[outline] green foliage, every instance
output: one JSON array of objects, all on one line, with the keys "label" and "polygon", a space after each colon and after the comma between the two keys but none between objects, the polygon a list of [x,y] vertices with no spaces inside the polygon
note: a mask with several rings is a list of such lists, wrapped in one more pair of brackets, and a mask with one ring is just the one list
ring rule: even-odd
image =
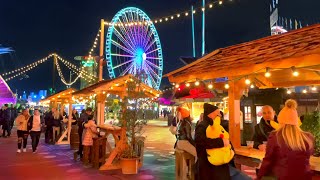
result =
[{"label": "green foliage", "polygon": [[140,87],[141,81],[128,81],[127,84],[127,95],[122,101],[121,105],[123,112],[122,111],[122,116],[120,121],[122,126],[126,128],[126,133],[127,135],[129,148],[122,154],[122,157],[129,158],[136,158],[137,156],[137,149],[135,148],[136,140],[137,137],[142,135],[143,134],[142,130],[143,126],[147,124],[147,120],[139,118],[138,117],[139,111],[142,111],[142,105],[145,101],[146,95],[143,90],[142,91]]},{"label": "green foliage", "polygon": [[302,122],[301,129],[308,132],[309,132],[313,134],[315,138],[315,151],[314,155],[316,156],[320,156],[320,112],[318,111],[316,111],[310,114],[306,114],[304,117],[303,124]]}]

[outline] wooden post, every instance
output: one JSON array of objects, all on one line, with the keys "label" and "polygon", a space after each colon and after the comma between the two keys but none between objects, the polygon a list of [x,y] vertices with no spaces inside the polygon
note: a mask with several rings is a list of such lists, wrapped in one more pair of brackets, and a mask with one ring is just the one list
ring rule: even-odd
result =
[{"label": "wooden post", "polygon": [[97,93],[97,124],[100,125],[104,124],[105,118],[104,119],[105,113],[105,106],[106,94],[104,94],[101,92],[99,93]]},{"label": "wooden post", "polygon": [[229,82],[229,87],[230,85],[228,92],[229,100],[228,98],[229,114],[229,125],[230,139],[234,147],[240,147],[241,145],[240,126],[240,100],[246,87],[246,85],[243,78],[240,80],[235,82],[233,81]]},{"label": "wooden post", "polygon": [[[102,57],[103,57],[104,53],[104,27],[105,27],[104,23],[104,19],[101,19],[100,35],[100,47],[99,56]],[[99,81],[103,80],[103,60],[101,57],[99,60]]]}]

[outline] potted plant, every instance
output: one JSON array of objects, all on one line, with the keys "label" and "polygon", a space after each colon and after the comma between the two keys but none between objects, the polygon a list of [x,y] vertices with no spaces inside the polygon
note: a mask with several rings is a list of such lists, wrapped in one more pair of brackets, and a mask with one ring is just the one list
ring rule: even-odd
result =
[{"label": "potted plant", "polygon": [[144,91],[140,86],[142,81],[138,79],[132,79],[127,82],[127,96],[123,99],[121,104],[122,106],[122,117],[120,121],[122,128],[126,128],[126,135],[128,146],[123,152],[120,158],[121,162],[122,172],[124,174],[137,174],[138,172],[140,156],[141,156],[141,148],[144,148],[139,146],[139,140],[141,140],[142,130],[143,127],[148,121],[142,118],[138,118],[138,113],[143,109],[142,104],[146,99],[146,95]]},{"label": "potted plant", "polygon": [[315,149],[314,156],[319,157],[320,157],[320,113],[319,111],[315,111],[315,112],[308,114],[304,115],[304,119],[302,124],[301,127],[302,130],[312,133],[315,139]]}]

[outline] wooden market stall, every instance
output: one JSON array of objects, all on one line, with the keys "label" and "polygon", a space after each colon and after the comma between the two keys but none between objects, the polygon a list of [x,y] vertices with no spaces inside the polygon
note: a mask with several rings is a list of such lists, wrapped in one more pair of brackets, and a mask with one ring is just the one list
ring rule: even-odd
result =
[{"label": "wooden market stall", "polygon": [[[303,28],[280,35],[271,36],[256,40],[227,47],[218,49],[202,57],[196,61],[190,64],[169,73],[165,75],[171,83],[182,84],[195,82],[198,80],[207,81],[217,89],[228,88],[228,95],[230,139],[236,148],[240,147],[240,108],[240,99],[246,90],[247,91],[250,84],[253,84],[261,89],[270,88],[274,88],[309,85],[320,85],[320,24],[315,25]],[[216,83],[216,79],[227,77],[227,81],[223,83],[220,82]]]},{"label": "wooden market stall", "polygon": [[[69,114],[68,121],[67,130],[63,132],[62,136],[59,139],[56,143],[57,144],[70,144],[70,137],[72,118],[72,103],[73,105],[72,93],[73,93],[78,90],[73,88],[69,88],[65,90],[64,90],[49,96],[46,98],[41,100],[40,103],[42,104],[46,104],[51,108],[56,108],[58,111],[58,107],[60,107],[60,113],[63,114],[64,106],[68,104],[69,105],[69,109],[68,116]],[[64,138],[67,138],[65,141]]]},{"label": "wooden market stall", "polygon": [[[99,170],[106,170],[117,169],[121,168],[120,164],[115,163],[114,159],[121,154],[121,153],[126,147],[126,129],[119,127],[105,124],[105,104],[106,98],[108,94],[118,95],[122,100],[127,94],[127,81],[137,81],[137,78],[133,75],[129,74],[127,75],[118,77],[114,79],[103,80],[95,84],[73,93],[73,97],[76,99],[92,97],[96,96],[97,123],[99,128],[105,131],[105,138],[110,134],[112,134],[115,140],[116,145],[114,149],[112,149],[110,144],[107,141],[107,147],[111,153],[107,159],[105,164]],[[140,84],[140,89],[142,89],[147,97],[159,97],[161,91],[156,90],[143,83]]]}]

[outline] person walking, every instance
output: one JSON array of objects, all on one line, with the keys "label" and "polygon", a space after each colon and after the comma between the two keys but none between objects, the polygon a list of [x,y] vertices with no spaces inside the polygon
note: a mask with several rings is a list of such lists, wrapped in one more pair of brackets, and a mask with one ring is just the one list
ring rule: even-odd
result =
[{"label": "person walking", "polygon": [[299,119],[297,111],[297,105],[296,100],[290,99],[285,102],[285,107],[281,110],[279,114],[278,119],[280,125],[279,129],[270,133],[267,143],[266,153],[257,177],[259,180],[266,176],[269,176],[279,180],[312,180],[312,172],[310,168],[310,157],[313,153],[314,149],[314,137],[310,133],[302,131],[299,127]]},{"label": "person walking", "polygon": [[41,127],[43,123],[43,122],[42,118],[38,109],[35,109],[34,111],[34,115],[29,118],[28,125],[28,129],[30,130],[30,134],[32,141],[32,147],[33,153],[36,153],[40,137],[41,133]]},{"label": "person walking", "polygon": [[49,111],[45,113],[45,118],[44,116],[46,130],[45,133],[45,143],[47,143],[48,144],[53,142],[53,122],[54,118],[53,117],[53,113],[57,110],[54,108],[52,108],[51,111]]},{"label": "person walking", "polygon": [[[4,104],[4,106],[2,108],[2,114],[1,112],[2,118],[1,117],[2,121],[2,131],[3,129],[2,137],[4,137],[5,138],[10,136],[11,135],[10,126],[10,115],[11,117],[10,111],[8,107],[8,104]],[[7,136],[6,134],[7,131]]]},{"label": "person walking", "polygon": [[26,152],[26,148],[28,136],[29,135],[28,128],[28,121],[30,117],[28,110],[29,109],[23,109],[22,113],[18,116],[17,117],[15,121],[16,121],[17,127],[18,144],[18,148],[17,153],[21,153],[22,144],[23,142],[23,152]]}]

